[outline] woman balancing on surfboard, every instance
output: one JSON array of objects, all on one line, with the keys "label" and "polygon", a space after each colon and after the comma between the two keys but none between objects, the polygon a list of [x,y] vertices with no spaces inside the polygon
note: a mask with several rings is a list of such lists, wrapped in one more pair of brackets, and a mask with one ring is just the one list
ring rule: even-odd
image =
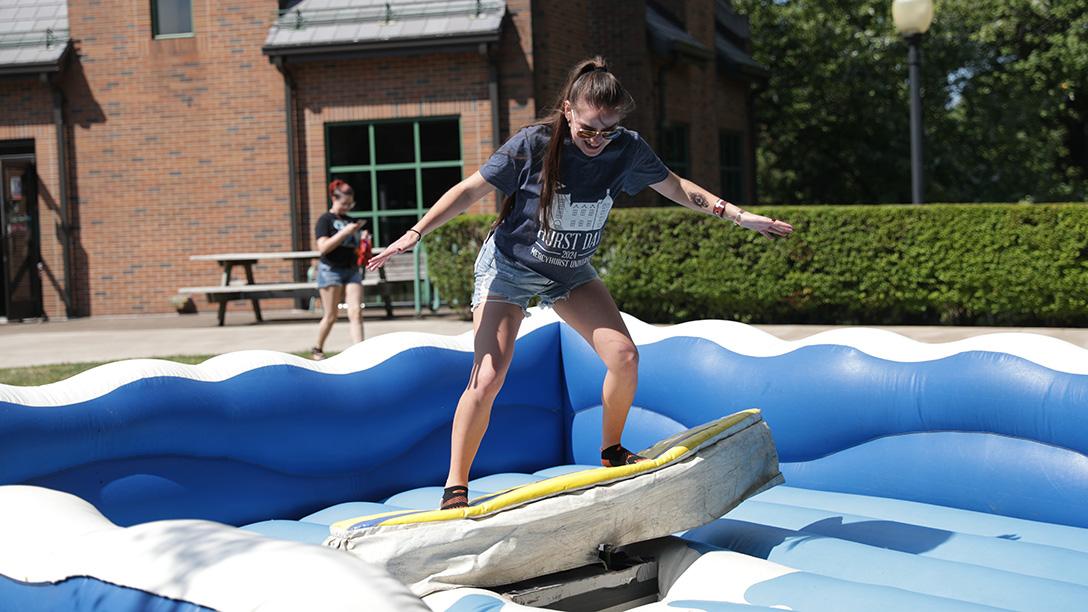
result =
[{"label": "woman balancing on surfboard", "polygon": [[591,345],[607,368],[602,390],[603,418],[601,461],[604,466],[619,466],[644,460],[621,446],[621,436],[638,382],[638,351],[609,292],[590,263],[615,196],[621,191],[634,196],[648,186],[667,198],[696,211],[711,214],[771,238],[788,236],[793,230],[791,224],[745,211],[668,170],[647,143],[635,132],[620,127],[620,122],[634,107],[633,99],[599,56],[579,63],[571,70],[552,115],[515,133],[479,170],[447,191],[411,229],[368,263],[367,270],[379,269],[388,258],[412,248],[426,235],[496,189],[507,195],[500,215],[477,257],[472,302],[475,356],[468,384],[458,403],[453,423],[450,467],[441,509],[466,507],[468,473],[488,424],[490,411],[510,365],[517,333],[530,298],[539,295],[541,307],[550,307]]}]

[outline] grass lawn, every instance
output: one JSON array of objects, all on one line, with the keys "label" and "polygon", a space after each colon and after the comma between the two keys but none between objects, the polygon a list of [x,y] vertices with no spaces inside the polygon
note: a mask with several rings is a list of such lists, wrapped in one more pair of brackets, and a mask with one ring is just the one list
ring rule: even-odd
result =
[{"label": "grass lawn", "polygon": [[[84,362],[14,368],[0,368],[0,384],[20,386],[35,386],[47,384],[59,381],[108,362]],[[212,355],[181,355],[155,358],[188,364],[198,364],[212,357]],[[292,354],[308,358],[311,354],[307,351]],[[335,353],[326,353],[330,357]]]}]

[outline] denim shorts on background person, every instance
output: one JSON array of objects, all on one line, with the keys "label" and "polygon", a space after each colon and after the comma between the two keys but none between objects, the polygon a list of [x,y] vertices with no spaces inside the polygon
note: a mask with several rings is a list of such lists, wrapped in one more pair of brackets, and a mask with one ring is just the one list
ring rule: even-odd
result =
[{"label": "denim shorts on background person", "polygon": [[589,264],[577,268],[572,279],[566,282],[553,281],[502,254],[495,246],[493,238],[489,237],[484,243],[476,260],[474,272],[475,281],[471,307],[473,311],[480,304],[486,301],[495,301],[513,304],[521,307],[526,316],[530,316],[527,310],[528,303],[532,297],[540,295],[540,306],[545,308],[553,306],[556,301],[566,299],[572,290],[599,277],[594,268]]},{"label": "denim shorts on background person", "polygon": [[317,268],[317,285],[319,289],[334,286],[345,285],[353,283],[361,283],[363,278],[363,274],[359,267],[333,267],[319,260]]}]

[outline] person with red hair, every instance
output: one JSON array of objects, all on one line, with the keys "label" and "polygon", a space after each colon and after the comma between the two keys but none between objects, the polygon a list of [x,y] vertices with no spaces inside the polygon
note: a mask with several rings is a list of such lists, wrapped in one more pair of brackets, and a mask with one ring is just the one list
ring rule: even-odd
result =
[{"label": "person with red hair", "polygon": [[363,272],[360,268],[359,253],[367,250],[370,243],[370,233],[363,228],[367,221],[353,219],[346,214],[354,207],[354,193],[350,185],[339,178],[329,183],[330,210],[319,217],[315,229],[317,248],[321,255],[317,270],[317,281],[323,312],[319,327],[317,341],[311,352],[314,360],[324,359],[324,344],[339,314],[339,305],[345,302],[349,321],[349,328],[353,342],[357,343],[363,340],[363,318],[362,314],[363,292]]}]

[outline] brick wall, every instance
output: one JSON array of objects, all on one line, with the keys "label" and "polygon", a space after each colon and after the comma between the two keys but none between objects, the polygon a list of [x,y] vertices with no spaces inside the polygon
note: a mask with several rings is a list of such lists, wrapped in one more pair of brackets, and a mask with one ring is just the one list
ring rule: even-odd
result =
[{"label": "brick wall", "polygon": [[[655,97],[660,95],[662,86],[665,92],[664,121],[688,124],[689,131],[689,159],[691,163],[690,179],[712,192],[720,192],[719,152],[719,133],[724,129],[738,131],[744,134],[746,163],[746,186],[750,200],[753,187],[752,168],[755,160],[747,159],[751,135],[747,119],[748,107],[748,83],[723,76],[716,66],[717,56],[703,62],[689,57],[652,59],[650,73]],[[714,50],[714,3],[710,0],[672,0],[658,3],[676,19],[684,24],[689,34],[707,49]],[[658,111],[661,105],[658,101],[653,107]],[[655,129],[663,117],[658,116]],[[650,141],[659,146],[660,140]],[[713,112],[707,112],[712,104]]]},{"label": "brick wall", "polygon": [[[188,255],[230,251],[291,250],[282,78],[260,51],[275,14],[275,4],[259,0],[194,0],[193,38],[153,40],[151,30],[150,2],[143,0],[69,0],[70,36],[76,41],[82,58],[67,80],[69,122],[73,124],[73,198],[81,227],[77,265],[80,275],[83,314],[114,314],[170,312],[169,300],[178,287],[219,283],[219,270],[210,262],[188,262]],[[258,280],[287,280],[290,274],[286,264],[257,268]]]},{"label": "brick wall", "polygon": [[[69,22],[81,58],[72,62],[63,79],[70,136],[72,221],[77,226],[72,275],[78,314],[168,313],[177,287],[219,283],[219,270],[209,262],[188,262],[188,255],[230,251],[275,251],[292,249],[283,78],[260,51],[275,16],[275,4],[264,0],[194,0],[194,37],[164,40],[152,39],[150,5],[146,0],[69,0]],[[324,124],[331,122],[455,115],[461,119],[465,174],[475,171],[494,149],[487,54],[471,52],[287,64],[297,82],[296,122],[303,248],[309,247],[312,223],[326,207]],[[658,60],[647,49],[644,0],[509,0],[502,37],[493,56],[498,66],[500,140],[549,110],[572,64],[592,54],[604,54],[639,106],[624,122],[658,147]],[[64,275],[56,212],[49,203],[60,197],[49,89],[38,81],[0,81],[0,139],[34,139],[41,182],[42,256],[58,284],[42,280],[47,314],[63,316],[61,286]],[[710,61],[700,66],[684,62],[669,69],[665,118],[690,124],[694,178],[709,189],[718,188],[717,131],[723,125],[746,132],[746,84],[723,81]],[[713,1],[677,0],[665,2],[705,45],[713,47]],[[266,263],[257,267],[258,281],[290,280],[289,263]],[[478,212],[494,210],[494,198],[486,198],[472,209]],[[705,113],[711,98],[718,112]]]},{"label": "brick wall", "polygon": [[[300,63],[289,68],[297,84],[300,121],[299,134],[304,155],[299,163],[305,170],[303,182],[309,227],[327,209],[325,123],[402,118],[406,120],[429,117],[460,117],[464,171],[465,176],[475,172],[494,151],[491,105],[488,90],[488,57],[479,53],[454,54],[403,56],[368,59]],[[483,199],[473,207],[472,212],[493,212],[494,200]],[[312,230],[305,235],[312,241]]]},{"label": "brick wall", "polygon": [[537,117],[537,109],[544,107],[537,101],[534,91],[534,37],[532,21],[531,0],[507,0],[507,17],[498,49],[499,75],[499,95],[502,105],[500,112],[500,129],[504,140],[520,128],[532,122]]},{"label": "brick wall", "polygon": [[647,82],[649,67],[646,43],[645,2],[641,0],[575,0],[568,2],[534,2],[532,27],[535,64],[534,82],[540,115],[552,109],[571,69],[578,61],[600,54],[609,62],[610,68],[636,100],[636,111],[624,121],[627,126],[642,131],[652,122],[652,94]]},{"label": "brick wall", "polygon": [[[659,127],[662,122],[683,122],[689,126],[691,179],[713,192],[720,188],[718,130],[726,126],[746,133],[746,84],[727,81],[717,73],[714,58],[703,62],[683,57],[674,62],[652,56],[648,49],[644,0],[596,0],[592,2],[575,1],[559,3],[537,2],[533,4],[533,31],[536,92],[542,111],[553,101],[571,66],[578,60],[599,53],[609,60],[611,68],[636,100],[636,109],[623,123],[638,132],[655,147],[660,148]],[[672,0],[658,4],[684,25],[692,36],[708,49],[714,49],[714,2],[710,0]],[[667,204],[664,200],[647,191],[634,199],[636,203]],[[707,105],[713,105],[718,112],[707,113]],[[663,85],[665,96],[663,110],[660,97]],[[665,70],[664,84],[660,79],[663,66]]]},{"label": "brick wall", "polygon": [[[652,76],[652,61],[647,51],[645,0],[593,0],[588,2],[534,2],[533,7],[533,37],[536,61],[534,77],[540,114],[551,109],[570,70],[578,61],[600,54],[609,62],[610,69],[620,80],[636,102],[636,108],[623,122],[624,126],[637,131],[652,144],[656,144],[656,102]],[[654,194],[647,191],[634,199],[646,203],[655,200]],[[632,199],[621,193],[617,199],[617,206],[629,205]]]},{"label": "brick wall", "polygon": [[[715,57],[703,62],[688,62],[684,71],[684,85],[672,93],[673,97],[687,106],[693,178],[700,184],[713,192],[719,191],[719,150],[718,127],[716,118],[707,110],[717,99],[715,86],[719,78],[715,69]],[[713,0],[688,0],[685,4],[686,15],[684,21],[688,31],[700,44],[713,52],[715,31],[714,4]]]},{"label": "brick wall", "polygon": [[0,141],[15,140],[33,140],[36,166],[39,182],[37,186],[40,245],[41,256],[46,272],[41,279],[43,308],[46,315],[55,318],[66,316],[63,291],[64,269],[61,233],[59,170],[57,163],[56,133],[52,115],[53,99],[50,87],[36,77],[0,80]]},{"label": "brick wall", "polygon": [[553,109],[561,88],[574,64],[598,51],[591,43],[593,36],[590,26],[592,0],[566,0],[562,2],[550,2],[538,0],[532,3],[532,21],[534,60],[534,91],[536,95],[538,115],[546,115]]},{"label": "brick wall", "polygon": [[608,60],[610,69],[620,80],[636,102],[636,108],[624,121],[625,127],[637,131],[651,143],[655,142],[656,132],[654,117],[656,113],[651,78],[651,63],[647,47],[645,2],[641,0],[599,0],[593,3],[593,11],[589,18],[590,38],[584,42],[586,56],[598,51]]}]

